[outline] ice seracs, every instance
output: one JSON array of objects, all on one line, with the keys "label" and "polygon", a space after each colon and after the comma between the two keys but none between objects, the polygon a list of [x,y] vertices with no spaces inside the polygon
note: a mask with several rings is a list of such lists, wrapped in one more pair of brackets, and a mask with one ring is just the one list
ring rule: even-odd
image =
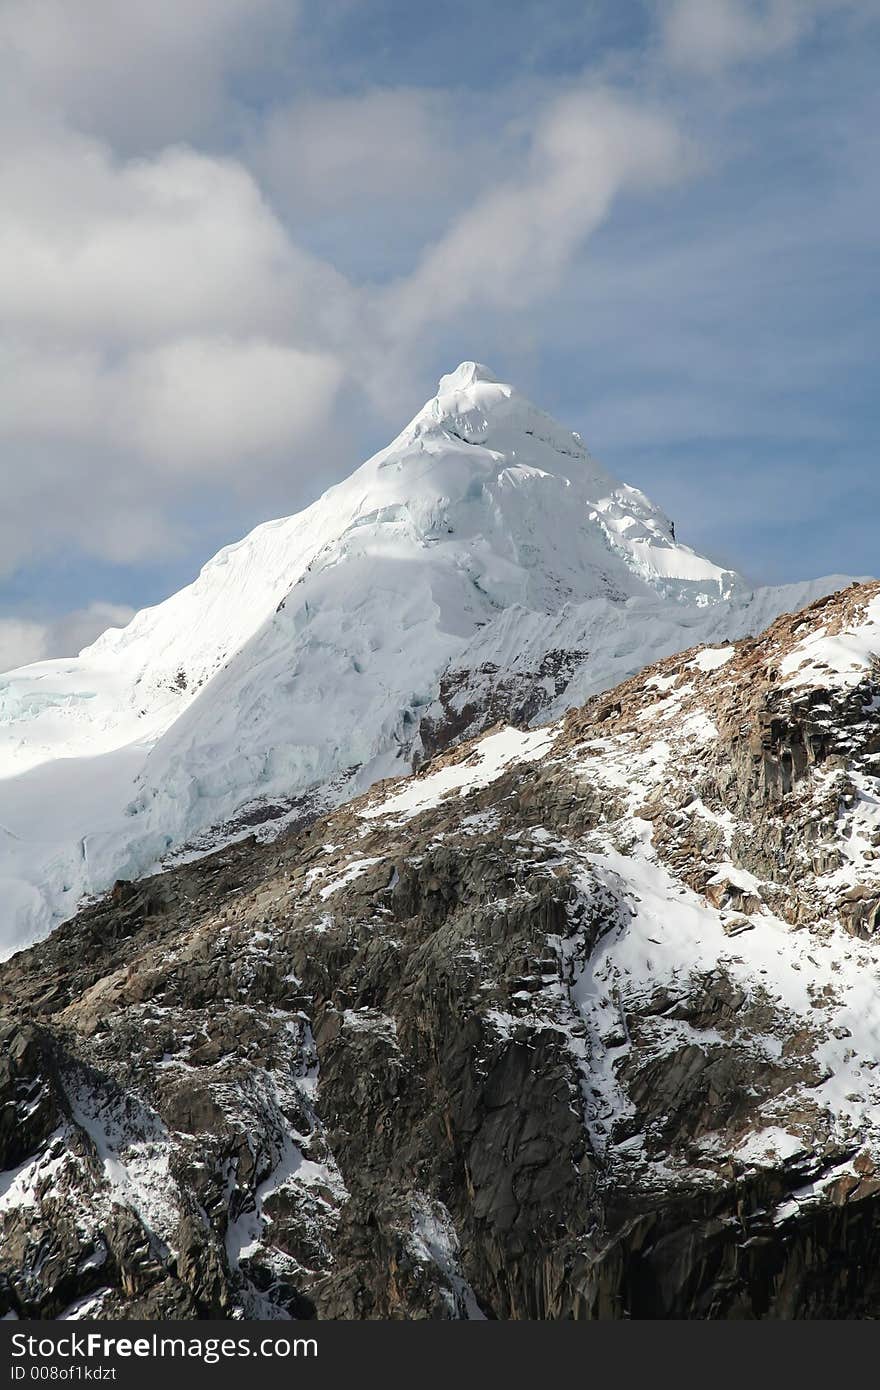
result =
[{"label": "ice seracs", "polygon": [[0,943],[7,952],[49,931],[89,894],[143,874],[186,845],[203,846],[278,817],[337,802],[385,776],[406,771],[420,752],[424,719],[435,709],[445,672],[460,675],[459,692],[485,706],[508,670],[530,691],[528,722],[538,722],[671,651],[758,630],[775,616],[839,585],[839,580],[752,593],[741,578],[677,541],[670,520],[641,493],[613,479],[589,454],[581,440],[478,364],[467,361],[441,380],[439,390],[392,443],[298,515],[265,524],[209,561],[193,584],[102,637],[73,660],[46,662],[0,676]]}]

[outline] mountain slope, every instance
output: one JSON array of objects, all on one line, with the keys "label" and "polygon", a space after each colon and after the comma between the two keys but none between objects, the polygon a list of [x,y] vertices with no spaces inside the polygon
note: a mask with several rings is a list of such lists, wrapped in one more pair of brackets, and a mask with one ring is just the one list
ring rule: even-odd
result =
[{"label": "mountain slope", "polygon": [[0,938],[6,951],[44,934],[76,909],[83,896],[153,870],[172,852],[220,843],[247,825],[315,813],[500,716],[532,722],[577,702],[666,652],[719,636],[738,636],[842,581],[751,593],[741,579],[676,541],[672,524],[639,491],[616,482],[590,458],[580,441],[478,365],[465,362],[390,446],[300,514],[264,525],[214,558],[191,586],[104,636],[74,660],[44,663],[0,677]]},{"label": "mountain slope", "polygon": [[876,947],[880,916],[880,583],[854,587],[776,622],[761,637],[669,657],[544,729],[494,731],[266,846],[249,841],[115,893],[1,968],[0,1311],[20,1316],[181,1317],[877,1317],[880,1312],[880,1039]]}]

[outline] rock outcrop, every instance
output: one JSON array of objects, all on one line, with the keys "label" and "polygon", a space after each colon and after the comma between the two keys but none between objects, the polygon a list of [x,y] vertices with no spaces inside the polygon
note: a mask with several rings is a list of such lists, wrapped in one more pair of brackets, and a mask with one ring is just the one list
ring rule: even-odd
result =
[{"label": "rock outcrop", "polygon": [[39,945],[0,966],[0,1310],[24,1317],[615,1318],[859,1317],[880,1313],[880,1019],[876,933],[880,905],[880,585],[854,587],[748,640],[666,659],[543,730],[499,727],[269,845],[250,839],[137,884],[122,883]]}]

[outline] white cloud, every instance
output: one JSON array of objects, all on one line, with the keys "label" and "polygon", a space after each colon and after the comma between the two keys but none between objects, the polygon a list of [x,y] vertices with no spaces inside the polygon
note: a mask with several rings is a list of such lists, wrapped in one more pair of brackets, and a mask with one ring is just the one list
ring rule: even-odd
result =
[{"label": "white cloud", "polygon": [[417,260],[421,250],[444,232],[451,220],[472,202],[481,181],[491,185],[521,154],[521,138],[509,109],[526,98],[499,97],[489,89],[484,96],[465,90],[404,86],[372,87],[340,95],[304,96],[269,113],[267,119],[253,123],[242,146],[242,156],[259,179],[274,208],[299,239],[321,248],[321,253],[358,284],[384,283]]},{"label": "white cloud", "polygon": [[75,655],[109,627],[120,627],[126,625],[134,615],[134,610],[124,605],[96,601],[85,608],[73,611],[44,623],[26,620],[7,618],[0,619],[0,672],[9,671],[19,666],[57,656]]},{"label": "white cloud", "polygon": [[19,666],[43,659],[46,653],[46,630],[43,624],[16,619],[0,618],[0,672],[7,671]]},{"label": "white cloud", "polygon": [[[144,354],[132,361],[119,394],[121,402],[116,411],[116,423],[142,451],[173,469],[190,466],[208,470],[213,477],[232,466],[233,475],[245,482],[241,469],[254,456],[294,448],[319,429],[326,420],[343,375],[343,367],[334,356],[261,340],[238,341],[219,338],[187,338]],[[246,486],[252,485],[253,475],[248,469]]]},{"label": "white cloud", "polygon": [[21,565],[42,565],[78,553],[119,565],[156,564],[177,554],[192,537],[183,519],[184,506],[190,498],[184,480],[175,488],[157,488],[155,475],[139,464],[137,457],[63,435],[47,442],[37,438],[3,442],[4,496],[0,516],[0,576],[13,572]]},{"label": "white cloud", "polygon": [[67,117],[78,127],[106,136],[115,147],[144,149],[205,134],[224,113],[231,77],[259,62],[270,62],[274,52],[288,42],[299,11],[296,0],[153,0],[143,4],[125,4],[115,0],[0,0],[0,68],[5,89],[22,88],[34,105]]},{"label": "white cloud", "polygon": [[664,53],[675,65],[709,75],[740,62],[765,59],[795,43],[808,34],[825,12],[874,7],[874,0],[673,0],[660,6]]},{"label": "white cloud", "polygon": [[29,439],[56,440],[114,448],[147,461],[157,473],[179,474],[206,469],[218,481],[231,464],[297,446],[325,423],[344,369],[334,356],[257,338],[239,339],[221,335],[185,337],[113,358],[85,350],[61,352],[0,344],[0,379],[8,383],[0,392],[0,437],[20,444]]},{"label": "white cloud", "polygon": [[252,175],[235,159],[206,156],[184,147],[169,149],[152,158],[118,162],[99,142],[65,131],[52,131],[25,143],[10,139],[0,154],[0,171],[5,195],[0,230],[0,318],[7,328],[118,343],[141,342],[175,333],[286,328],[307,312],[320,322],[324,298],[331,304],[344,285],[340,277],[295,246],[263,198]]},{"label": "white cloud", "polygon": [[297,491],[302,474],[331,457],[338,442],[331,409],[344,372],[336,357],[260,339],[235,339],[219,336],[178,339],[112,360],[84,349],[73,353],[34,349],[0,353],[0,432],[4,461],[4,493],[0,519],[0,574],[71,548],[117,564],[154,563],[176,553],[189,538],[182,519],[194,504],[205,513],[223,505],[223,496],[251,496],[256,488],[269,500]]},{"label": "white cloud", "polygon": [[794,41],[799,32],[804,7],[793,0],[771,0],[756,6],[737,0],[676,0],[664,10],[663,34],[667,55],[678,65],[708,72],[748,58],[763,57]]},{"label": "white cloud", "polygon": [[[335,210],[365,203],[431,199],[448,193],[461,163],[456,150],[452,103],[447,93],[416,88],[376,88],[341,97],[306,98],[270,114],[253,152],[257,167],[295,215],[304,212]],[[480,142],[472,139],[471,153],[477,154]]]},{"label": "white cloud", "polygon": [[63,545],[115,562],[130,563],[171,554],[183,539],[180,515],[188,495],[206,479],[231,491],[271,481],[284,464],[296,474],[295,455],[327,432],[332,403],[358,338],[359,296],[333,268],[297,247],[263,197],[254,178],[239,161],[175,147],[146,158],[118,160],[102,142],[50,123],[0,136],[0,174],[6,194],[0,216],[0,437],[4,442],[4,504],[0,514],[0,573]]},{"label": "white cloud", "polygon": [[554,285],[590,234],[605,220],[616,198],[626,192],[649,191],[681,181],[696,169],[695,152],[666,113],[648,109],[605,91],[578,91],[557,100],[537,118],[525,167],[516,176],[489,187],[426,253],[414,273],[391,291],[388,308],[400,335],[416,335],[427,322],[448,318],[469,304],[522,306],[534,301]]},{"label": "white cloud", "polygon": [[101,601],[94,601],[86,607],[63,615],[47,625],[47,648],[50,654],[60,656],[77,654],[110,627],[124,627],[134,615],[134,610],[130,606]]}]

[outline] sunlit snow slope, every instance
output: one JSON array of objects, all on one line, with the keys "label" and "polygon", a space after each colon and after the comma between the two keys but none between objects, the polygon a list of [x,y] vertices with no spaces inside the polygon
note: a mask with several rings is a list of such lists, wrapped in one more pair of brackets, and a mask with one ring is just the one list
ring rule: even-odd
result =
[{"label": "sunlit snow slope", "polygon": [[592,460],[580,440],[475,363],[466,363],[440,381],[439,392],[391,444],[300,514],[264,525],[208,562],[194,584],[104,636],[74,659],[41,663],[0,676],[0,947],[6,953],[42,935],[74,911],[83,896],[153,869],[166,855],[243,813],[258,821],[261,806],[314,793],[327,804],[410,766],[422,713],[432,704],[446,666],[514,665],[566,642],[589,653],[556,704],[576,703],[660,656],[693,644],[760,630],[780,611],[797,608],[847,581],[837,578],[753,593],[742,579],[675,540],[671,523],[640,491],[617,482]]}]

